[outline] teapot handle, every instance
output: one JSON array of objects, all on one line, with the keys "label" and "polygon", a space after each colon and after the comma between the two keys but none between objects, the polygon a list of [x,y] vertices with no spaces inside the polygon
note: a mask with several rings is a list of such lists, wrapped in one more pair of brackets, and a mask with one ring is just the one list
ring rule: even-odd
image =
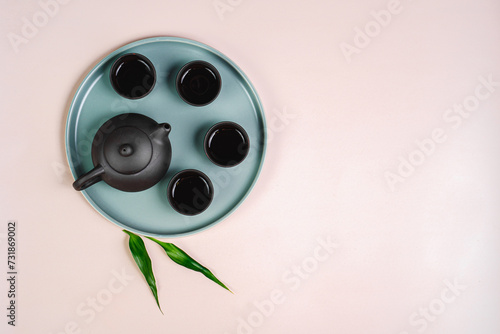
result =
[{"label": "teapot handle", "polygon": [[73,188],[78,191],[81,191],[102,180],[102,174],[103,176],[105,170],[104,169],[101,165],[98,165],[90,171],[79,177],[73,184]]}]

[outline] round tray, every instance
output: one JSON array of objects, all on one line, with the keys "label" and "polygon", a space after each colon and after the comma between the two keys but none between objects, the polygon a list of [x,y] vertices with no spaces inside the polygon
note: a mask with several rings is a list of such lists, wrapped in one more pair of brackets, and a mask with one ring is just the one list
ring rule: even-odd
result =
[{"label": "round tray", "polygon": [[[81,192],[91,205],[107,219],[124,228],[140,234],[158,237],[171,237],[189,234],[208,228],[228,216],[246,197],[256,181],[263,162],[266,144],[265,119],[261,104],[255,90],[243,72],[228,58],[213,48],[192,40],[170,37],[156,37],[137,41],[122,47],[108,55],[94,67],[82,82],[73,99],[68,115],[66,127],[66,149],[69,166],[75,179],[93,168],[91,153],[92,140],[98,129],[105,121],[119,114],[132,112],[146,115],[160,123],[166,122],[171,125],[172,130],[169,136],[172,147],[172,159],[168,172],[161,181],[152,188],[139,192],[125,192],[112,188],[104,182],[98,183]],[[166,193],[168,184],[173,175],[184,169],[197,169],[208,175],[214,186],[214,198],[209,208],[197,216],[185,216],[175,211],[169,204]],[[112,88],[109,77],[110,67],[116,59],[126,53],[139,53],[149,58],[156,68],[157,81],[151,93],[144,98],[132,100],[121,97]],[[220,121],[231,121],[240,124],[246,131],[250,140],[250,150],[245,160],[235,167],[223,168],[212,163],[205,154],[203,148],[204,137],[209,128]],[[201,107],[191,106],[182,100],[175,89],[175,77],[182,66],[193,60],[204,60],[215,66],[221,75],[222,87],[219,95],[211,104]]]}]

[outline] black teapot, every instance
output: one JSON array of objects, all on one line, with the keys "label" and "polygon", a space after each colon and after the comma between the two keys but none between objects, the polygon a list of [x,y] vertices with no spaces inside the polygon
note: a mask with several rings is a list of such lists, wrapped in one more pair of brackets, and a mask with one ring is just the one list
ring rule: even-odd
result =
[{"label": "black teapot", "polygon": [[146,190],[159,182],[166,173],[170,164],[172,152],[170,141],[168,137],[171,130],[170,124],[165,123],[159,124],[149,117],[134,113],[128,113],[116,116],[110,119],[99,128],[93,140],[91,154],[94,168],[77,179],[73,184],[75,190],[81,191],[102,180],[111,186],[122,191],[135,192]]}]

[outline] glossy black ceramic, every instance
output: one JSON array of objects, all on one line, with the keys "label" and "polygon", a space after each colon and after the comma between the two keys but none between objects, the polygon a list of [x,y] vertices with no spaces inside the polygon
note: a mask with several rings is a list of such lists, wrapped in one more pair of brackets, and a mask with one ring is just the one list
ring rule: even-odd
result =
[{"label": "glossy black ceramic", "polygon": [[135,53],[129,53],[118,58],[113,64],[110,71],[110,79],[112,86],[117,93],[123,97],[130,99],[139,99],[144,97],[150,93],[155,85],[156,81],[156,71],[151,61],[143,55]]},{"label": "glossy black ceramic", "polygon": [[239,125],[233,122],[224,121],[216,124],[208,130],[204,140],[204,149],[207,156],[213,163],[221,167],[232,167],[241,163],[247,157],[250,147],[250,143],[248,135],[244,129]]},{"label": "glossy black ceramic", "polygon": [[192,61],[182,67],[177,76],[176,81],[176,88],[179,95],[185,102],[194,106],[204,106],[209,104],[216,99],[221,89],[221,78],[219,73],[215,67],[209,63],[204,61]]},{"label": "glossy black ceramic", "polygon": [[210,180],[205,174],[197,170],[189,169],[180,172],[173,176],[167,188],[167,196],[172,208],[181,214],[191,216],[199,214],[207,209],[212,201],[214,193],[212,182]]}]

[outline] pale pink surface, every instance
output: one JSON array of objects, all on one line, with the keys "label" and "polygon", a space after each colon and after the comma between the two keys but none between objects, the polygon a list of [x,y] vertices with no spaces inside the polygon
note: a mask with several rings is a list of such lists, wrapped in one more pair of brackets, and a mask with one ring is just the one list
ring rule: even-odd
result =
[{"label": "pale pink surface", "polygon": [[[18,326],[12,331],[2,311],[0,333],[72,333],[73,321],[82,333],[300,333],[387,334],[418,333],[491,334],[500,332],[500,286],[499,167],[500,86],[455,129],[443,119],[444,111],[473,94],[481,76],[500,81],[500,2],[493,0],[463,1],[401,1],[401,12],[348,63],[339,46],[344,42],[353,45],[355,26],[362,28],[374,19],[369,12],[387,8],[389,1],[231,1],[233,10],[219,16],[212,1],[69,1],[16,53],[8,41],[8,33],[21,34],[23,16],[29,19],[42,9],[37,1],[3,1],[0,14],[2,73],[0,84],[1,127],[0,216],[2,234],[9,218],[19,221],[19,271]],[[154,264],[164,316],[158,311],[149,290],[127,251],[126,236],[113,224],[105,220],[71,186],[72,180],[66,162],[63,137],[67,108],[80,80],[101,58],[118,47],[137,39],[164,35],[190,38],[206,43],[226,54],[244,70],[260,94],[272,134],[264,167],[253,193],[231,217],[205,232],[173,241],[207,266],[236,293],[231,294],[199,275],[171,263],[157,246],[147,243]],[[434,128],[442,128],[447,137],[415,172],[391,191],[383,174],[397,171],[400,156],[405,158],[418,148],[414,141],[430,138]],[[134,278],[92,319],[76,309],[89,298],[105,295],[115,271],[125,271]],[[455,280],[467,288],[428,321],[410,324],[409,317],[421,308],[439,307],[443,289]],[[295,265],[312,265],[318,239],[330,236],[338,244],[333,254],[321,253],[322,262],[303,280],[288,271]],[[282,292],[271,315],[259,317],[255,304]],[[294,114],[286,125],[275,120],[277,112]],[[2,278],[0,308],[4,308],[6,285]],[[255,323],[244,330],[238,328],[241,320]],[[1,240],[0,258],[5,259],[5,240]]]}]

